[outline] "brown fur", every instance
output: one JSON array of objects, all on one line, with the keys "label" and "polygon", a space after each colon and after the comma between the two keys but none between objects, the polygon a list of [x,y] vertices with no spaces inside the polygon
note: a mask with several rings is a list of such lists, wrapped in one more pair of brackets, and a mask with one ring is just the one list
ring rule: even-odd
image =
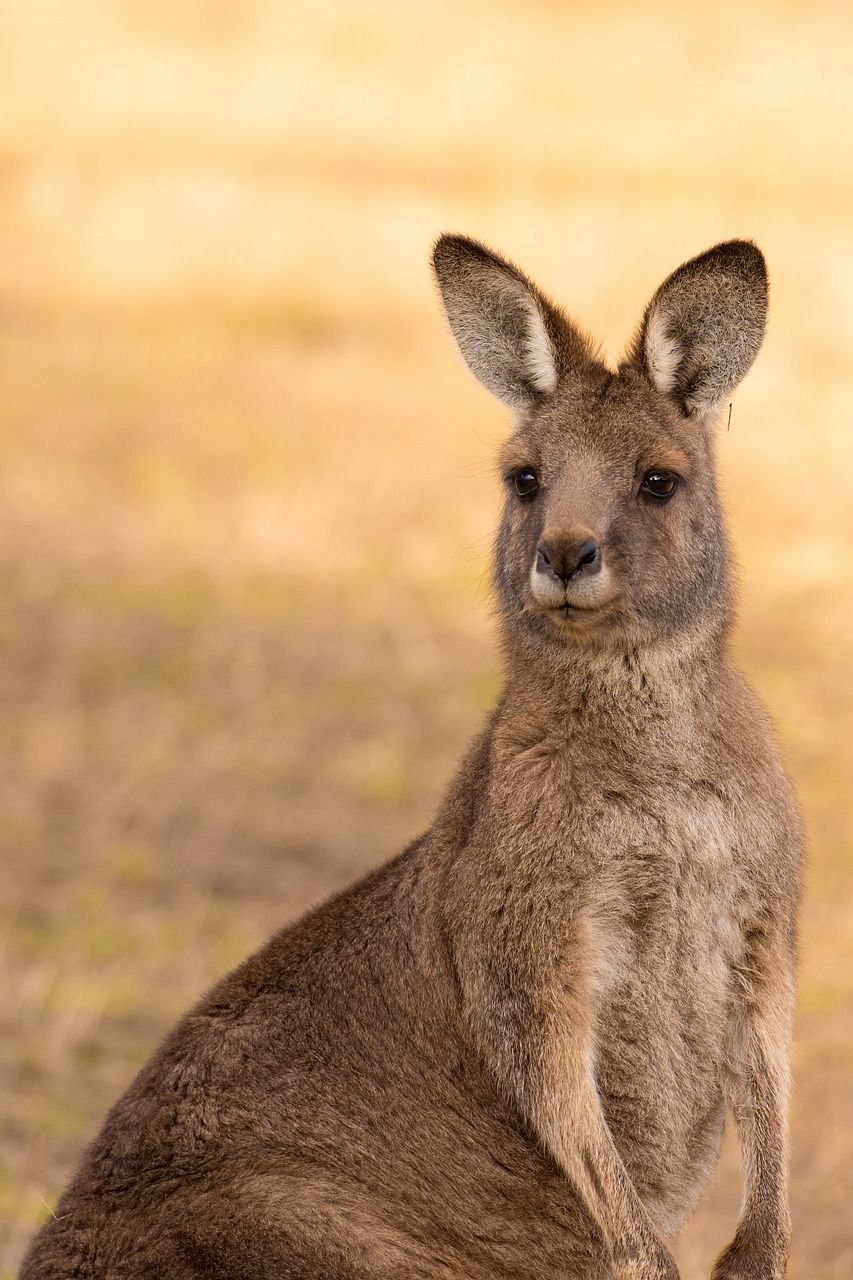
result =
[{"label": "brown fur", "polygon": [[[173,1031],[116,1106],[23,1265],[22,1280],[190,1280],[380,1280],[385,1277],[671,1280],[677,1273],[665,1241],[686,1219],[715,1167],[728,1099],[743,1145],[746,1191],[740,1226],[715,1268],[716,1280],[781,1280],[788,1250],[786,1104],[801,848],[795,806],[761,709],[726,655],[731,606],[727,549],[715,484],[711,416],[749,366],[763,334],[767,279],[757,249],[735,241],[682,266],[655,296],[624,365],[611,372],[569,321],[514,268],[472,241],[447,236],[436,246],[436,269],[451,324],[471,368],[519,414],[504,459],[508,489],[494,563],[507,677],[498,705],[464,761],[430,830],[396,859],[281,933],[210,993]],[[643,475],[660,467],[678,472],[682,483],[665,505],[646,496]],[[571,575],[571,549],[590,537],[601,550],[594,572]],[[523,502],[513,488],[519,469],[535,469],[540,491]],[[545,535],[567,558],[559,572],[536,558]]]}]

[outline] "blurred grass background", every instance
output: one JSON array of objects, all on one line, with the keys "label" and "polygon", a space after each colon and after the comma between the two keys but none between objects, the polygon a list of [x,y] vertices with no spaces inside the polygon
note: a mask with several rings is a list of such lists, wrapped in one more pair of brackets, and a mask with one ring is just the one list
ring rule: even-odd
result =
[{"label": "blurred grass background", "polygon": [[[794,1099],[794,1280],[847,1280],[853,1271],[853,870],[851,857],[853,536],[852,13],[847,5],[473,2],[401,6],[382,0],[295,6],[260,0],[7,0],[0,8],[0,1100],[0,1276],[12,1276],[28,1236],[45,1215],[105,1110],[177,1015],[213,980],[306,906],[392,853],[423,826],[499,682],[486,587],[489,541],[498,505],[491,461],[506,419],[465,373],[445,333],[426,270],[430,240],[444,227],[476,234],[517,259],[618,355],[653,288],[678,262],[726,236],[754,236],[769,257],[774,287],[768,343],[720,435],[726,489],[742,570],[740,658],[776,715],[811,836]],[[679,1246],[686,1280],[701,1277],[733,1228],[739,1191],[731,1142],[721,1176]]]}]

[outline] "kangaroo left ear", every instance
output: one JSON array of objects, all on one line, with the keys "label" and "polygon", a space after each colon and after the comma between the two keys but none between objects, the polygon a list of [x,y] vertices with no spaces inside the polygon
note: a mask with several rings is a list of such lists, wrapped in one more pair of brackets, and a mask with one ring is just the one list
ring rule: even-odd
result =
[{"label": "kangaroo left ear", "polygon": [[701,420],[713,417],[750,368],[762,342],[766,324],[768,284],[765,260],[757,247],[749,241],[735,240],[718,245],[679,267],[658,289],[648,306],[628,356],[627,363],[640,366],[659,391],[676,401],[684,414]]},{"label": "kangaroo left ear", "polygon": [[553,394],[562,376],[569,376],[594,359],[588,341],[566,316],[517,268],[478,242],[463,236],[443,234],[434,246],[433,265],[449,324],[465,362],[484,387],[510,408],[525,408]]}]

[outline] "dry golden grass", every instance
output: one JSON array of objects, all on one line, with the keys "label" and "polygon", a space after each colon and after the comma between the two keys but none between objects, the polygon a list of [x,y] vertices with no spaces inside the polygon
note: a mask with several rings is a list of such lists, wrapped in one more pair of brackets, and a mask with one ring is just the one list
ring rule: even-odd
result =
[{"label": "dry golden grass", "polygon": [[[853,865],[851,861],[853,514],[851,347],[853,343],[853,89],[850,6],[484,3],[401,6],[382,0],[295,7],[257,0],[9,1],[0,12],[0,672],[4,769],[0,775],[0,1098],[0,1275],[8,1277],[100,1117],[172,1020],[216,977],[293,914],[393,851],[426,822],[457,756],[497,686],[485,575],[497,500],[489,464],[504,421],[455,360],[433,300],[425,261],[430,239],[445,226],[478,234],[517,258],[617,352],[652,288],[681,259],[728,235],[753,235],[767,251],[775,283],[769,341],[720,441],[742,574],[741,658],[775,714],[799,788],[811,838],[794,1105],[794,1280],[847,1280],[853,1270]],[[730,1231],[737,1208],[736,1158],[729,1149],[723,1174],[681,1244],[685,1280],[697,1280]]]}]

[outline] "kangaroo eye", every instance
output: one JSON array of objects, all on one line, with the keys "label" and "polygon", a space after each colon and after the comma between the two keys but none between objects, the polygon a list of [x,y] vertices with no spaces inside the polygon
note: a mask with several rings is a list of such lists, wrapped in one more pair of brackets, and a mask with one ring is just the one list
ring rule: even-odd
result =
[{"label": "kangaroo eye", "polygon": [[657,469],[646,473],[642,481],[641,490],[643,494],[660,502],[666,502],[672,497],[678,486],[679,478],[674,472]]},{"label": "kangaroo eye", "polygon": [[531,468],[522,468],[513,475],[513,483],[516,494],[524,500],[529,501],[534,497],[539,487],[539,481],[536,471]]}]

